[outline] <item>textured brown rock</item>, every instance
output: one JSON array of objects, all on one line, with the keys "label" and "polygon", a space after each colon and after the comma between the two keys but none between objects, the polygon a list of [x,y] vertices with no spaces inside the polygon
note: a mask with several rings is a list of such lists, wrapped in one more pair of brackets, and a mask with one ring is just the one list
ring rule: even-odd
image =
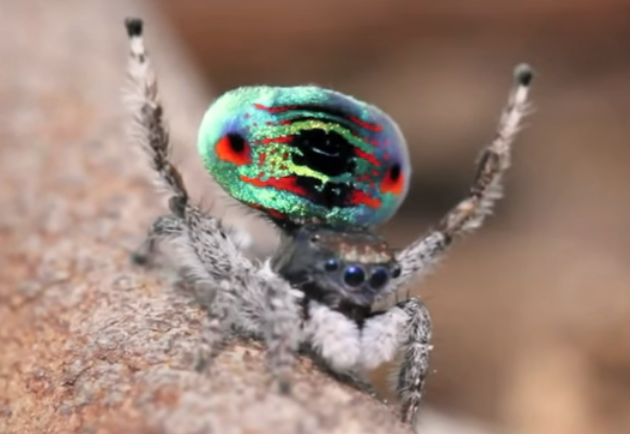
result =
[{"label": "textured brown rock", "polygon": [[[150,220],[161,211],[159,198],[152,191],[144,161],[131,151],[122,133],[124,113],[119,102],[127,50],[121,19],[129,13],[138,13],[139,2],[62,0],[55,3],[5,0],[0,7],[1,114],[4,122],[0,131],[0,256],[2,265],[0,287],[0,433],[106,432],[229,433],[332,433],[407,432],[387,406],[335,382],[312,368],[310,361],[301,361],[297,368],[294,398],[281,397],[268,390],[268,377],[260,347],[246,343],[232,344],[207,371],[198,373],[194,364],[202,345],[203,312],[189,297],[172,289],[165,280],[130,266],[127,251],[137,243]],[[150,42],[167,95],[166,101],[176,140],[193,147],[196,124],[207,100],[195,79],[175,55],[155,16],[143,12],[148,21]]]}]

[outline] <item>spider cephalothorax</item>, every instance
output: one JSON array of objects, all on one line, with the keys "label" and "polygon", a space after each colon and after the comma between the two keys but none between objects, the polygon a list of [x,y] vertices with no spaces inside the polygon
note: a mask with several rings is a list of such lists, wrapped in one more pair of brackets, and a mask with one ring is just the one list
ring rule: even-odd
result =
[{"label": "spider cephalothorax", "polygon": [[375,367],[400,355],[395,387],[401,402],[401,416],[404,421],[415,422],[429,367],[431,319],[421,299],[408,297],[381,311],[372,307],[426,273],[444,254],[456,238],[479,227],[500,195],[502,174],[509,166],[511,145],[525,113],[532,74],[528,66],[518,66],[507,107],[503,111],[495,139],[482,150],[473,183],[467,196],[447,213],[433,229],[396,253],[372,228],[391,217],[405,197],[411,172],[405,142],[395,123],[379,109],[340,93],[312,86],[288,88],[250,87],[229,92],[210,107],[201,125],[198,148],[209,172],[232,197],[266,214],[282,232],[283,242],[271,259],[263,262],[249,260],[223,223],[192,204],[180,173],[169,159],[170,142],[154,74],[150,67],[142,36],[142,20],[128,18],[126,25],[130,40],[129,72],[134,84],[133,115],[159,180],[170,190],[169,213],[156,219],[143,243],[133,257],[140,263],[149,263],[159,242],[167,239],[184,278],[193,283],[203,282],[213,289],[207,340],[216,344],[228,327],[265,340],[271,370],[282,391],[289,391],[290,369],[297,349],[307,345],[337,374],[352,374]]},{"label": "spider cephalothorax", "polygon": [[[272,260],[272,267],[293,285],[300,288],[308,298],[319,301],[333,309],[345,312],[362,312],[368,313],[378,294],[385,289],[391,279],[400,276],[400,267],[392,250],[384,239],[368,231],[358,230],[341,231],[318,225],[306,225],[287,238]],[[362,321],[364,317],[355,317]]]}]

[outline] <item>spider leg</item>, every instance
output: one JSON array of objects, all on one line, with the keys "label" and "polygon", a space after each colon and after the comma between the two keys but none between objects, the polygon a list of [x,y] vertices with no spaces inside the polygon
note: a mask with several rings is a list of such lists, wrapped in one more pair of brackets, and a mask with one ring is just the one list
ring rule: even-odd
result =
[{"label": "spider leg", "polygon": [[394,360],[399,350],[402,350],[402,359],[397,372],[396,388],[397,394],[401,402],[401,418],[404,422],[415,425],[420,401],[424,390],[425,382],[429,367],[429,355],[432,348],[430,342],[432,331],[430,315],[425,305],[417,298],[410,298],[396,304],[387,311],[374,313],[371,317],[367,319],[362,331],[361,344],[361,363],[364,369],[373,369],[384,362]]},{"label": "spider leg", "polygon": [[133,138],[140,143],[150,158],[152,166],[161,185],[167,187],[171,196],[169,207],[173,215],[167,215],[160,217],[151,225],[146,238],[138,249],[132,255],[132,260],[139,265],[150,265],[153,261],[160,240],[177,235],[172,231],[183,232],[183,226],[176,216],[182,217],[183,208],[188,201],[188,194],[180,173],[169,159],[171,151],[169,131],[163,116],[164,110],[159,97],[158,86],[156,76],[150,64],[149,57],[144,44],[143,33],[143,23],[141,19],[128,18],[125,23],[129,39],[129,51],[128,74],[131,84],[128,90],[128,97],[126,101],[129,105],[134,117],[134,123]]},{"label": "spider leg", "polygon": [[304,339],[309,342],[312,349],[333,371],[343,373],[358,368],[361,353],[360,340],[360,330],[356,323],[341,313],[330,308],[324,304],[311,300],[308,306],[307,319],[304,331]]},{"label": "spider leg", "polygon": [[242,331],[265,339],[270,367],[282,391],[286,392],[289,388],[289,372],[301,335],[300,324],[299,295],[288,283],[272,272],[268,264],[253,262],[243,255],[235,239],[219,220],[209,216],[190,203],[189,197],[180,172],[170,160],[170,146],[168,128],[163,117],[164,111],[159,99],[157,81],[144,46],[142,20],[130,17],[125,23],[130,41],[129,74],[133,83],[133,97],[130,101],[138,129],[138,138],[151,158],[151,162],[160,182],[168,189],[171,196],[169,206],[172,214],[161,217],[153,224],[137,255],[141,262],[151,257],[158,242],[166,238],[170,239],[178,266],[184,271],[186,280],[192,283],[206,283],[215,289],[209,309],[212,317],[209,328],[208,340],[215,347],[230,326],[234,326]]},{"label": "spider leg", "polygon": [[131,258],[136,265],[151,266],[157,254],[160,242],[166,240],[182,236],[185,232],[185,227],[181,219],[171,214],[158,217],[150,227],[144,240],[140,246],[132,253]]},{"label": "spider leg", "polygon": [[303,340],[309,342],[308,353],[319,368],[329,374],[336,380],[373,396],[377,395],[376,391],[366,378],[361,368],[361,330],[355,321],[321,303],[310,299],[308,307]]},{"label": "spider leg", "polygon": [[187,229],[187,239],[178,245],[178,255],[182,263],[188,264],[189,280],[197,281],[201,280],[215,282],[220,290],[214,298],[210,310],[214,317],[212,333],[215,337],[223,335],[227,324],[235,326],[241,332],[249,336],[256,336],[264,339],[267,349],[267,354],[272,372],[277,379],[281,391],[288,392],[289,386],[289,372],[301,339],[301,319],[299,302],[303,294],[290,287],[289,283],[273,272],[268,262],[261,264],[249,260],[242,252],[219,220],[208,216],[195,207],[186,206],[184,219]]},{"label": "spider leg", "polygon": [[151,163],[158,177],[158,181],[168,189],[172,196],[170,203],[172,212],[181,216],[182,206],[188,202],[188,194],[180,173],[170,160],[171,147],[169,130],[164,117],[164,110],[159,97],[157,80],[155,73],[151,67],[148,54],[145,48],[143,34],[143,21],[136,18],[128,18],[125,23],[129,39],[129,51],[128,74],[132,84],[128,100],[135,118],[136,129],[134,138],[141,143],[151,159]]},{"label": "spider leg", "polygon": [[311,300],[308,306],[308,317],[306,322],[304,339],[308,340],[317,360],[336,377],[350,382],[357,387],[370,391],[370,387],[364,388],[365,381],[360,375],[366,370],[374,369],[385,362],[394,360],[399,351],[403,351],[402,360],[399,367],[396,389],[401,402],[401,417],[404,422],[414,424],[429,368],[429,354],[432,348],[430,342],[432,331],[431,320],[425,305],[417,298],[409,298],[384,311],[372,313],[360,326],[353,320],[327,306]]},{"label": "spider leg", "polygon": [[497,129],[495,139],[483,149],[478,160],[476,175],[467,197],[448,212],[434,229],[397,254],[397,258],[402,268],[402,275],[391,282],[390,286],[379,296],[382,300],[409,283],[415,278],[424,274],[442,257],[455,238],[470,232],[481,226],[486,216],[491,213],[493,205],[501,196],[501,183],[503,174],[509,166],[511,146],[520,128],[521,122],[528,111],[527,99],[533,74],[529,66],[522,64],[515,69],[515,82],[510,94],[507,106],[503,110]]}]

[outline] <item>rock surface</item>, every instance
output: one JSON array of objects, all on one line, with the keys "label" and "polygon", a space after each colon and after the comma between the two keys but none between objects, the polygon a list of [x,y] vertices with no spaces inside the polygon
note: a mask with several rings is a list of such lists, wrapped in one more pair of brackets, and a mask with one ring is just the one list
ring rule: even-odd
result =
[{"label": "rock surface", "polygon": [[250,343],[232,343],[211,367],[202,372],[195,371],[195,361],[203,349],[201,333],[206,317],[192,299],[170,287],[166,279],[130,266],[127,253],[140,240],[148,223],[164,209],[151,187],[145,161],[132,151],[123,133],[125,116],[120,100],[127,50],[122,21],[127,14],[143,14],[147,20],[150,44],[166,94],[167,111],[175,141],[193,146],[196,127],[208,97],[203,90],[156,17],[139,2],[61,0],[56,2],[3,0],[1,4],[0,73],[0,208],[0,433],[137,432],[194,433],[404,433],[409,429],[399,424],[391,408],[328,378],[303,359],[296,368],[294,397],[288,398],[271,393],[261,347]]}]

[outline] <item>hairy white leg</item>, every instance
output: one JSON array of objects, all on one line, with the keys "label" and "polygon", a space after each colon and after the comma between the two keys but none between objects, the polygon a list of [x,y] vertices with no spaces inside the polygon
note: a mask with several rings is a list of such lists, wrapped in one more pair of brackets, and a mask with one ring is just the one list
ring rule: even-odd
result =
[{"label": "hairy white leg", "polygon": [[377,395],[376,391],[366,378],[360,366],[361,352],[361,330],[355,321],[323,304],[310,300],[307,307],[306,320],[302,341],[308,345],[312,359],[325,371],[338,381],[373,396]]},{"label": "hairy white leg", "polygon": [[309,341],[313,350],[319,354],[331,369],[340,372],[354,370],[358,365],[361,353],[360,342],[360,331],[356,323],[341,313],[333,310],[323,304],[310,300],[308,307],[308,316],[304,332],[304,340]]},{"label": "hairy white leg", "polygon": [[396,356],[400,348],[403,337],[404,327],[408,320],[408,314],[402,309],[396,305],[383,312],[376,312],[366,320],[361,335],[361,352],[360,361],[362,368],[369,370],[374,369],[386,362],[392,361]]},{"label": "hairy white leg", "polygon": [[211,307],[212,318],[209,341],[217,343],[227,327],[232,324],[249,333],[263,337],[269,350],[268,354],[270,365],[282,391],[289,391],[289,372],[300,337],[300,321],[298,295],[285,281],[271,271],[268,265],[250,261],[240,250],[238,244],[220,221],[205,214],[198,208],[190,204],[189,197],[180,173],[170,160],[171,149],[167,125],[163,117],[164,111],[159,99],[157,81],[149,62],[143,39],[143,24],[140,19],[130,18],[125,23],[130,41],[129,74],[133,82],[131,106],[136,123],[137,138],[151,158],[152,165],[160,181],[169,191],[171,195],[169,205],[172,215],[160,217],[153,225],[136,258],[149,260],[160,240],[168,239],[172,241],[175,259],[190,281],[209,283],[215,291]]},{"label": "hairy white leg", "polygon": [[430,343],[432,332],[430,315],[424,304],[417,298],[409,298],[382,312],[377,312],[368,317],[361,328],[354,321],[322,304],[313,301],[309,302],[308,317],[304,337],[332,371],[343,374],[360,372],[373,369],[385,362],[394,360],[398,354],[402,353],[397,373],[396,391],[401,403],[401,417],[404,422],[414,424],[425,385],[425,381],[429,368],[429,355],[432,348]]},{"label": "hairy white leg", "polygon": [[397,259],[403,268],[400,277],[393,279],[389,285],[379,296],[381,300],[394,293],[417,278],[425,274],[443,256],[454,239],[472,231],[481,226],[486,216],[491,213],[493,205],[502,196],[501,183],[503,174],[510,165],[511,146],[521,126],[522,121],[528,111],[527,99],[533,76],[531,68],[526,65],[519,65],[515,71],[515,83],[510,93],[508,104],[503,110],[494,140],[482,150],[477,165],[477,172],[467,197],[449,211],[435,228],[397,254]]},{"label": "hairy white leg", "polygon": [[160,243],[169,239],[174,239],[183,236],[185,232],[185,226],[180,218],[172,215],[163,215],[156,219],[151,226],[143,242],[132,254],[131,260],[138,265],[152,265],[154,259],[158,252],[158,248]]}]

